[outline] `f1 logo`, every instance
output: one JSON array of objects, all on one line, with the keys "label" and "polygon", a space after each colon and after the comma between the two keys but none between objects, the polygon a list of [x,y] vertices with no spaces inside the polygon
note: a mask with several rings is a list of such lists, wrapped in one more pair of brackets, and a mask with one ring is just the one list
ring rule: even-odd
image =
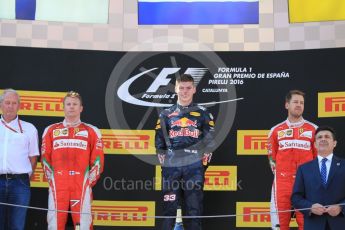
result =
[{"label": "f1 logo", "polygon": [[[168,107],[173,104],[165,104],[161,103],[144,101],[137,97],[132,95],[129,91],[130,85],[138,79],[155,70],[159,68],[153,68],[142,72],[131,77],[122,84],[118,89],[117,94],[120,99],[129,103],[142,106],[157,107]],[[161,86],[167,86],[172,79],[167,76],[177,73],[181,68],[163,68],[147,90],[146,93],[156,93]],[[185,72],[185,74],[190,74],[193,78],[196,86],[200,82],[203,77],[208,70],[207,68],[188,68]],[[173,98],[173,95],[157,94],[158,98],[169,98]]]},{"label": "f1 logo", "polygon": [[[171,79],[167,77],[169,76],[169,75],[177,73],[181,68],[163,68],[162,70],[148,89],[147,92],[149,93],[153,93],[157,92],[158,88],[161,86],[166,86],[170,83]],[[200,79],[205,75],[205,74],[208,69],[206,68],[188,68],[185,72],[184,74],[189,74],[193,77],[196,84],[201,80],[197,80]]]},{"label": "f1 logo", "polygon": [[171,80],[170,78],[166,78],[170,75],[175,73],[181,69],[179,68],[163,68],[163,69],[159,74],[151,85],[148,89],[147,92],[149,93],[153,93],[157,91],[160,86],[164,86],[168,85]]}]

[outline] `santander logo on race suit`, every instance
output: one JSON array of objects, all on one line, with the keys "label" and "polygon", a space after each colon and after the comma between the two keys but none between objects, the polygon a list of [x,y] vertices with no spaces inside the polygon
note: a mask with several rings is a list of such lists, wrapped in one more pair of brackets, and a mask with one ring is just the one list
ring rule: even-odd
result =
[{"label": "santander logo on race suit", "polygon": [[66,148],[76,148],[84,150],[86,150],[88,145],[87,146],[87,141],[83,140],[73,139],[58,139],[53,141],[53,147],[55,151],[55,149]]},{"label": "santander logo on race suit", "polygon": [[311,145],[310,141],[298,140],[283,140],[279,141],[279,150],[295,148],[305,150],[309,150],[311,149]]}]

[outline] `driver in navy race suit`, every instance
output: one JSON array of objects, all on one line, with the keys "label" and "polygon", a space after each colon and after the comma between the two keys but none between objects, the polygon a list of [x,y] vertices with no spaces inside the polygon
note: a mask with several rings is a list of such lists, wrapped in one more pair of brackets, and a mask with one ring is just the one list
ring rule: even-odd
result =
[{"label": "driver in navy race suit", "polygon": [[[162,167],[163,212],[164,216],[175,216],[178,205],[183,205],[183,216],[201,216],[203,212],[203,189],[205,172],[207,165],[210,161],[215,144],[214,139],[214,123],[212,114],[208,112],[206,108],[193,103],[193,96],[196,91],[193,77],[188,74],[184,74],[176,78],[175,91],[177,95],[177,103],[161,112],[156,126],[155,144],[159,160]],[[184,226],[186,230],[201,230],[201,218],[184,218]],[[163,222],[163,230],[172,230],[174,225],[175,219],[167,218]]]}]

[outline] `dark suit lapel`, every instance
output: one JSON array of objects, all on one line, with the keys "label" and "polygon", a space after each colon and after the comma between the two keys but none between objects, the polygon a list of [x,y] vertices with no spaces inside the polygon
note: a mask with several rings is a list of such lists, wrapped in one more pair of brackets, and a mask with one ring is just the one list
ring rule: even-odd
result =
[{"label": "dark suit lapel", "polygon": [[340,159],[334,155],[333,156],[331,164],[329,173],[327,181],[326,187],[330,184],[340,165]]}]

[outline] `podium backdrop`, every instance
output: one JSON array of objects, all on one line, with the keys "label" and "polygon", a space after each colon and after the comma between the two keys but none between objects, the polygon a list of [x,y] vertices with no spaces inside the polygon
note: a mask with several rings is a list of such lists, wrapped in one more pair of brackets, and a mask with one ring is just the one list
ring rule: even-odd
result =
[{"label": "podium backdrop", "polygon": [[[84,105],[82,120],[98,127],[102,132],[106,152],[104,174],[94,189],[94,203],[93,208],[95,229],[160,229],[160,221],[149,217],[162,214],[162,198],[160,188],[160,168],[155,157],[154,140],[154,129],[158,113],[163,108],[176,102],[174,91],[174,77],[185,72],[192,74],[197,83],[197,92],[194,101],[207,107],[215,116],[216,137],[217,147],[214,151],[213,161],[206,174],[205,187],[204,215],[238,214],[238,217],[207,219],[204,223],[204,230],[214,230],[266,228],[270,226],[269,209],[270,192],[273,176],[270,170],[266,154],[266,137],[271,127],[286,119],[287,113],[284,107],[284,95],[291,89],[300,89],[306,92],[305,109],[304,118],[319,125],[329,125],[335,127],[338,135],[338,143],[335,154],[344,158],[345,148],[345,138],[344,122],[345,110],[344,65],[345,49],[335,49],[269,52],[116,52],[7,47],[0,47],[0,89],[11,88],[18,90],[21,96],[21,119],[34,123],[41,136],[45,126],[63,120],[62,99],[67,91],[72,90],[78,91],[83,97]],[[40,164],[32,181],[32,193],[31,206],[47,208],[48,191]],[[46,211],[28,210],[27,229],[46,229]],[[251,216],[243,214],[257,213]]]}]

